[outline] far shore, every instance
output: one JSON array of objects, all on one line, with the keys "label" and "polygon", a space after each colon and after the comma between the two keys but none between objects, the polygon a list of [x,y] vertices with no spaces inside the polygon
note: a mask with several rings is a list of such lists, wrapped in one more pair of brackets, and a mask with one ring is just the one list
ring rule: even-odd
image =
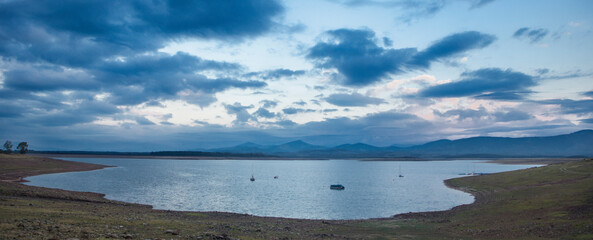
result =
[{"label": "far shore", "polygon": [[561,163],[582,160],[582,157],[445,157],[419,157],[383,158],[318,158],[296,157],[283,157],[275,156],[253,157],[213,157],[191,156],[162,156],[140,155],[123,155],[85,154],[31,154],[29,155],[51,158],[118,158],[141,159],[157,159],[180,160],[288,160],[325,160],[340,159],[366,161],[439,161],[462,160],[480,160],[489,163],[521,165],[527,164],[542,165]]},{"label": "far shore", "polygon": [[29,155],[36,156],[52,158],[119,158],[142,159],[157,159],[180,160],[331,160],[328,158],[298,158],[270,156],[258,157],[229,157],[189,156],[162,156],[140,155],[115,155],[93,154],[31,154]]}]

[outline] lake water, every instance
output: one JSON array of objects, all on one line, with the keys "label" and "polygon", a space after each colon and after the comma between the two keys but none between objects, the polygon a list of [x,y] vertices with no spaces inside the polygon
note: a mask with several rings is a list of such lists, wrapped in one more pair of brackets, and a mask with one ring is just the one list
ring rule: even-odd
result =
[{"label": "lake water", "polygon": [[[448,188],[444,185],[443,180],[458,177],[460,173],[472,171],[490,173],[527,168],[534,165],[504,165],[465,160],[449,161],[388,162],[344,160],[297,160],[291,161],[277,160],[176,160],[95,158],[64,158],[67,160],[118,166],[94,171],[52,174],[29,177],[27,185],[104,193],[108,199],[151,205],[157,209],[192,211],[218,211],[240,213],[262,216],[313,219],[360,219],[386,217],[401,213],[424,211],[446,210],[458,205],[473,202],[474,198],[469,194]],[[343,184],[346,190],[330,190],[330,184]],[[249,179],[252,174],[257,179],[253,183]],[[400,167],[403,177],[398,177]]]}]

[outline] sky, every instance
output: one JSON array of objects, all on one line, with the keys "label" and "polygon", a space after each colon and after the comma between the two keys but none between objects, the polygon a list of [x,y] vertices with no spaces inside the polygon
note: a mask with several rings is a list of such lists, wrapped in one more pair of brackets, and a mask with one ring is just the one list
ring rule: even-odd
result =
[{"label": "sky", "polygon": [[325,146],[359,142],[379,146],[408,146],[441,139],[455,139],[479,136],[516,137],[559,135],[593,128],[593,13],[593,0],[425,0],[285,0],[197,1],[0,0],[0,140],[27,141],[32,150],[154,151],[167,150],[200,150],[237,145],[246,142],[269,145],[298,140]]}]

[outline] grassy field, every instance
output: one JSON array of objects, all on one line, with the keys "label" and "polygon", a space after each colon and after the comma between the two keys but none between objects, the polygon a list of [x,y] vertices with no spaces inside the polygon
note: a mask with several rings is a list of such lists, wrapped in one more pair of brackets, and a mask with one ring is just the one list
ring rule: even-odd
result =
[{"label": "grassy field", "polygon": [[477,197],[474,204],[460,206],[448,211],[405,214],[386,219],[339,221],[306,220],[259,217],[239,214],[206,212],[186,212],[154,210],[147,206],[107,200],[101,194],[76,192],[27,186],[13,182],[20,177],[52,172],[97,169],[104,166],[90,165],[30,156],[0,155],[0,239],[66,239],[70,238],[89,239],[593,239],[593,160],[574,161],[542,167],[497,174],[452,179],[445,181],[449,186],[470,192]]}]

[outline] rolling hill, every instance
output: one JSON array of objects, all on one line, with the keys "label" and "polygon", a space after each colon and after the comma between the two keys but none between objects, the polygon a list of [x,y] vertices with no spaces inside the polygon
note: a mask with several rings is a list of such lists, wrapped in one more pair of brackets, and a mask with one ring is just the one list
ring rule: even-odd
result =
[{"label": "rolling hill", "polygon": [[299,140],[277,145],[261,145],[253,143],[246,143],[227,148],[211,149],[209,151],[236,153],[261,153],[269,155],[300,157],[325,157],[330,158],[377,157],[482,157],[588,157],[593,156],[593,130],[583,130],[569,134],[545,137],[529,137],[517,138],[495,137],[476,137],[453,140],[443,139],[420,145],[403,148],[394,146],[384,147],[378,147],[362,143],[346,144],[333,147],[327,147],[309,144]]}]

